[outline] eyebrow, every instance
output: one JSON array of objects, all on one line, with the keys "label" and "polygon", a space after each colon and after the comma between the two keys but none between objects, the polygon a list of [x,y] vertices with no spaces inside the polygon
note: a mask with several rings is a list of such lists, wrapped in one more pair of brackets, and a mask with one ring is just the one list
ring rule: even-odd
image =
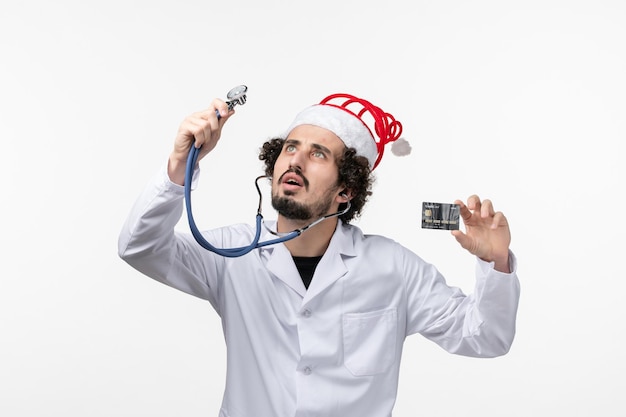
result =
[{"label": "eyebrow", "polygon": [[[332,155],[332,153],[330,149],[322,145],[315,143],[311,145],[311,147],[324,153],[328,155]],[[299,145],[302,143],[300,140],[294,139],[289,139],[285,140],[284,146],[293,145]]]}]

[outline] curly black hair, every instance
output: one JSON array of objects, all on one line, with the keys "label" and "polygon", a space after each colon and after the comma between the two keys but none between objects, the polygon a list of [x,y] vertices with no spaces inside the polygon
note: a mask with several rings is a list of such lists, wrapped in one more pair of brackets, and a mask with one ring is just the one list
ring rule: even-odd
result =
[{"label": "curly black hair", "polygon": [[[365,157],[359,156],[354,148],[345,148],[343,154],[337,162],[338,168],[338,185],[343,185],[352,192],[351,209],[339,217],[344,223],[348,223],[352,220],[360,216],[363,208],[368,199],[372,194],[371,190],[374,180],[368,161]],[[267,140],[260,149],[259,160],[264,161],[265,169],[265,175],[271,176],[273,173],[274,166],[282,150],[285,139],[281,138],[275,138]],[[345,204],[339,206],[340,211],[345,208]]]}]

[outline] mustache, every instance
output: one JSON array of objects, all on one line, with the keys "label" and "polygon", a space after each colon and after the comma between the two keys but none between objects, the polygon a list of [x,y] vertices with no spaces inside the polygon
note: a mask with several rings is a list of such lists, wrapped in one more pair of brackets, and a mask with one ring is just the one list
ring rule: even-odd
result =
[{"label": "mustache", "polygon": [[291,167],[287,170],[279,177],[278,182],[281,183],[283,179],[283,178],[286,174],[293,173],[295,174],[302,179],[303,185],[307,190],[309,186],[309,182],[307,178],[302,174],[301,170],[297,167]]}]

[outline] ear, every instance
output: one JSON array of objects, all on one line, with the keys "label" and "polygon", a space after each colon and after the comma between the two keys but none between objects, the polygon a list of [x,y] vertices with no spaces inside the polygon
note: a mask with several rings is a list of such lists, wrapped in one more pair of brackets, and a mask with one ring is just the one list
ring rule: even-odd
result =
[{"label": "ear", "polygon": [[338,202],[341,203],[346,203],[351,200],[353,196],[351,190],[347,189],[344,189],[340,191],[338,195]]}]

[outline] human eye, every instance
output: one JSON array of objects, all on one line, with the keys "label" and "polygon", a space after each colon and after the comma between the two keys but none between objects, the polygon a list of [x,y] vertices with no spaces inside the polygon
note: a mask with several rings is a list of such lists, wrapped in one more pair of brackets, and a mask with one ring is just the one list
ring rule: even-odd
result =
[{"label": "human eye", "polygon": [[295,151],[296,149],[295,145],[291,144],[289,144],[285,146],[285,151],[290,153]]},{"label": "human eye", "polygon": [[312,154],[315,158],[319,158],[323,159],[327,156],[323,152],[319,150],[314,150]]}]

